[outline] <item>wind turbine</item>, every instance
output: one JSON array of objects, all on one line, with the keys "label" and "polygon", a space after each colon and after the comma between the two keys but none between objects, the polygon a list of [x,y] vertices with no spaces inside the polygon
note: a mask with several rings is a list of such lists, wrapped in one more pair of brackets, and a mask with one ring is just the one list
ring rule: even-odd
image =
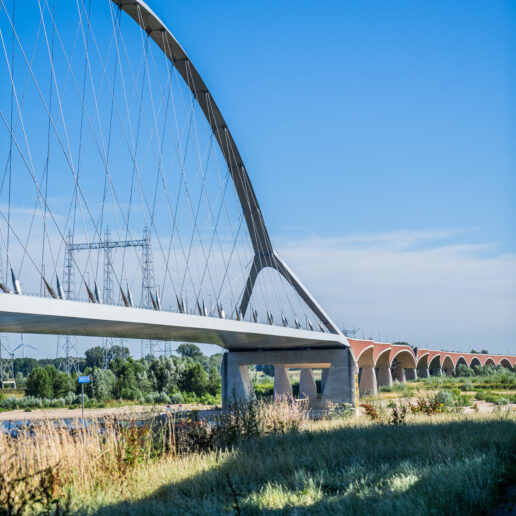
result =
[{"label": "wind turbine", "polygon": [[21,343],[13,349],[12,349],[10,353],[12,359],[14,356],[14,352],[21,348],[22,352],[22,358],[25,358],[25,347],[28,347],[34,350],[37,350],[37,348],[29,344],[25,344],[23,338],[23,334],[20,334],[21,339]]}]

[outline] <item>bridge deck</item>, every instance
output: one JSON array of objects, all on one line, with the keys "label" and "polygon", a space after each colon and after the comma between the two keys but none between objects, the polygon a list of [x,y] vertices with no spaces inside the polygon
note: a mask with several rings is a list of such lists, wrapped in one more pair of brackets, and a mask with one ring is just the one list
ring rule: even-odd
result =
[{"label": "bridge deck", "polygon": [[186,314],[55,299],[9,294],[0,294],[0,332],[116,337],[123,338],[166,340],[216,344],[229,350],[283,349],[306,348],[326,348],[348,346],[347,339],[341,335],[262,324]]}]

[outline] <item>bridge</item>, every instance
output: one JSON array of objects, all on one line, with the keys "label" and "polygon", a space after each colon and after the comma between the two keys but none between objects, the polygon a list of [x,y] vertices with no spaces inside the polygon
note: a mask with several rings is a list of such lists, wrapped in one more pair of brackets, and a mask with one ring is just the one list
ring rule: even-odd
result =
[{"label": "bridge", "polygon": [[7,79],[0,85],[0,155],[4,161],[0,195],[0,332],[66,335],[66,345],[59,347],[66,368],[73,368],[73,336],[103,336],[106,356],[113,338],[190,342],[216,344],[226,349],[222,370],[224,403],[231,396],[247,400],[252,394],[246,364],[272,362],[285,377],[287,364],[320,365],[330,369],[326,398],[354,403],[354,361],[346,337],[274,249],[252,183],[234,139],[208,87],[172,33],[144,1],[124,0],[74,4],[58,0],[51,2],[2,4],[0,11],[1,73]]},{"label": "bridge", "polygon": [[360,378],[359,383],[360,395],[375,395],[379,386],[392,386],[394,380],[403,383],[407,380],[414,380],[431,376],[451,376],[455,374],[456,367],[461,364],[469,367],[480,366],[502,366],[512,370],[516,365],[516,355],[501,355],[440,351],[418,348],[415,352],[413,347],[369,340],[347,338],[358,365]]},{"label": "bridge", "polygon": [[5,79],[0,85],[0,283],[0,332],[63,335],[68,340],[56,350],[64,355],[64,368],[73,369],[74,336],[102,336],[106,358],[113,338],[217,344],[226,350],[222,364],[223,404],[234,398],[248,401],[253,395],[247,364],[272,364],[276,367],[275,390],[278,395],[292,392],[286,369],[301,367],[301,391],[315,399],[313,368],[323,368],[323,401],[356,403],[355,377],[361,367],[361,387],[369,381],[374,392],[372,368],[388,383],[391,366],[396,379],[413,377],[416,368],[449,370],[454,356],[428,353],[416,358],[410,349],[376,351],[379,344],[364,347],[346,337],[274,248],[250,176],[231,132],[207,85],[174,35],[146,3],[140,0],[106,0],[102,2],[15,2],[0,7],[0,72]]}]

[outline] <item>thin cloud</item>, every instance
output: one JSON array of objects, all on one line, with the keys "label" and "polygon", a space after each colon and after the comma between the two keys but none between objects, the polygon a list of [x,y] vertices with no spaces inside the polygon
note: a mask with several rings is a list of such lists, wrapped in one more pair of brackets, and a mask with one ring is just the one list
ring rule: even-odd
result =
[{"label": "thin cloud", "polygon": [[465,351],[475,347],[487,348],[493,353],[507,353],[516,351],[515,329],[516,297],[516,253],[495,253],[496,246],[491,244],[471,245],[442,244],[442,241],[456,235],[455,231],[399,231],[390,233],[355,235],[343,238],[325,238],[313,236],[304,240],[284,241],[279,251],[339,324],[364,328],[366,336],[402,338],[416,345]]}]

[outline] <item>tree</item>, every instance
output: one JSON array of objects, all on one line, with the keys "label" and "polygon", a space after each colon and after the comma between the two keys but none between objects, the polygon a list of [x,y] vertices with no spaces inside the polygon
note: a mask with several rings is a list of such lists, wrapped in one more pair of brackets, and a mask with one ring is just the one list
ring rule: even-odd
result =
[{"label": "tree", "polygon": [[471,349],[470,353],[473,354],[479,354],[477,350],[473,349]]},{"label": "tree", "polygon": [[114,394],[115,387],[117,379],[113,371],[95,368],[91,375],[91,382],[88,387],[88,394],[92,397],[100,401],[112,398]]},{"label": "tree", "polygon": [[275,372],[274,370],[274,366],[269,364],[260,364],[256,366],[256,370],[258,371],[262,371],[264,374],[269,376],[274,377]]},{"label": "tree", "polygon": [[46,368],[38,367],[31,372],[27,380],[26,393],[29,395],[42,398],[52,398],[53,394],[52,378]]},{"label": "tree", "polygon": [[483,354],[489,354],[488,350],[485,349],[481,349],[480,353]]},{"label": "tree", "polygon": [[96,368],[95,367],[99,368],[103,366],[103,348],[99,346],[96,346],[87,350],[86,350],[85,354],[86,358],[86,367]]},{"label": "tree", "polygon": [[221,377],[216,367],[212,367],[209,372],[208,377],[208,381],[207,390],[211,395],[215,396],[221,387]]},{"label": "tree", "polygon": [[142,360],[136,361],[130,357],[126,360],[122,360],[121,358],[117,358],[110,363],[110,368],[117,379],[114,389],[114,395],[118,398],[133,400],[138,400],[141,396],[151,392],[151,383],[148,378],[146,368],[146,362]]},{"label": "tree", "polygon": [[156,358],[151,358],[149,362],[148,377],[152,384],[153,390],[156,392],[172,393],[178,390],[178,383],[184,368],[184,360],[176,357],[164,357],[163,356]]},{"label": "tree", "polygon": [[130,356],[130,352],[128,348],[124,346],[116,345],[114,345],[110,347],[109,352],[112,360],[114,360],[118,358],[122,360],[126,360],[131,357]]},{"label": "tree", "polygon": [[202,352],[198,346],[194,344],[188,343],[183,343],[178,346],[177,351],[182,357],[186,358],[190,358],[195,361],[200,361],[204,356]]},{"label": "tree", "polygon": [[39,366],[38,361],[33,358],[16,358],[13,362],[13,366],[15,375],[18,373],[22,373],[25,378],[35,369]]},{"label": "tree", "polygon": [[55,374],[52,378],[53,397],[56,398],[65,397],[70,391],[74,391],[75,386],[73,381],[70,375],[62,371],[58,371],[56,370]]},{"label": "tree", "polygon": [[200,363],[194,361],[185,363],[185,368],[181,376],[179,383],[180,390],[185,392],[194,393],[199,396],[206,394],[208,390],[208,375]]}]

